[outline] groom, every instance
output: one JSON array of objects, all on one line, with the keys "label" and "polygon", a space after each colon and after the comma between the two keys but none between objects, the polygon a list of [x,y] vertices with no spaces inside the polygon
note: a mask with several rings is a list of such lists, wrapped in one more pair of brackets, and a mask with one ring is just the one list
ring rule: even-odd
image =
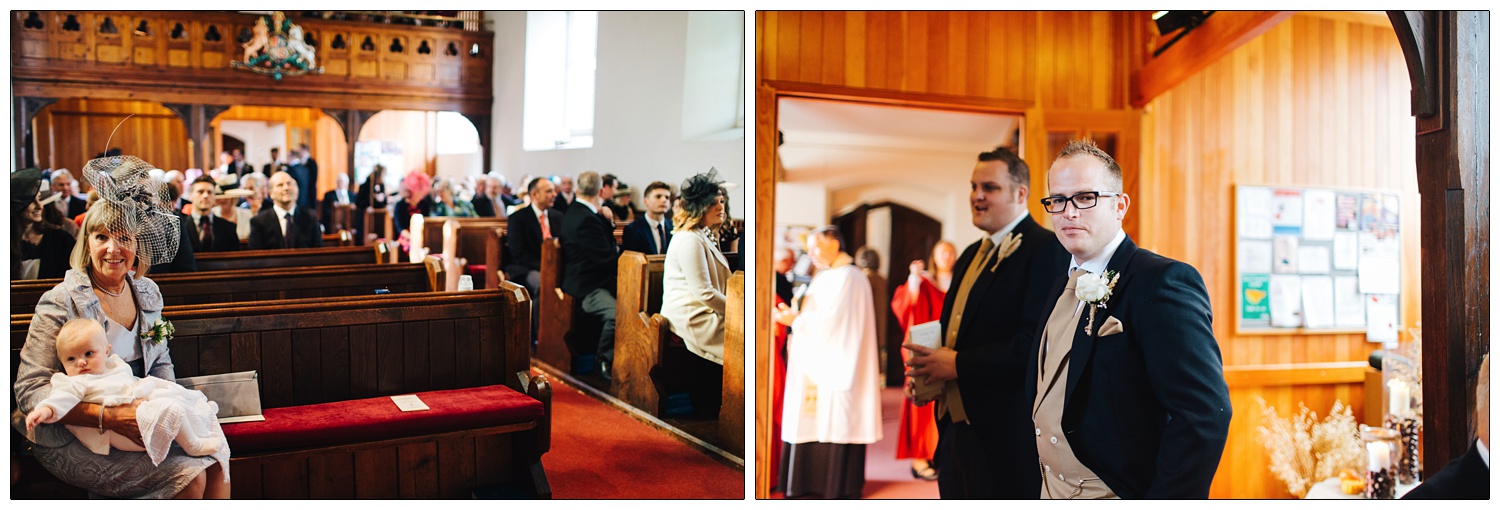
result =
[{"label": "groom", "polygon": [[1028,363],[1027,394],[1032,397],[1032,416],[1042,478],[1041,497],[1059,499],[1147,498],[1152,499],[1206,498],[1227,439],[1231,408],[1219,349],[1212,331],[1210,301],[1199,273],[1191,266],[1138,248],[1120,228],[1131,201],[1122,191],[1122,172],[1113,159],[1090,141],[1074,141],[1064,148],[1047,174],[1050,195],[1042,200],[1060,242],[1072,256],[1067,279],[1058,280]]}]

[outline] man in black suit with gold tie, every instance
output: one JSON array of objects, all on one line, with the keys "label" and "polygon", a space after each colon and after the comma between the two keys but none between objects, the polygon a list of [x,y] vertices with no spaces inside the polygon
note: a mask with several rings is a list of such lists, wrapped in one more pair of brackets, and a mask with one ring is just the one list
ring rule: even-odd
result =
[{"label": "man in black suit with gold tie", "polygon": [[[1055,236],[1028,216],[1030,172],[1025,162],[1004,147],[980,154],[971,178],[970,202],[973,224],[987,235],[967,248],[955,264],[954,284],[946,296],[941,317],[943,346],[935,350],[909,343],[904,346],[913,351],[907,386],[908,396],[920,405],[935,397],[940,435],[936,455],[940,496],[945,499],[1036,499],[1039,484],[1025,389],[1026,354],[1034,341],[1034,332],[1044,313],[1046,294],[1056,276],[1062,274],[1068,257]],[[918,395],[913,378],[932,382],[942,390]]]},{"label": "man in black suit with gold tie", "polygon": [[299,190],[296,181],[289,172],[279,172],[270,177],[272,207],[262,209],[251,221],[251,230],[248,241],[250,249],[303,248],[322,246],[322,237],[317,220],[307,209],[298,205]]},{"label": "man in black suit with gold tie", "polygon": [[1137,247],[1120,228],[1131,202],[1124,192],[1121,171],[1113,159],[1090,141],[1074,141],[1064,148],[1048,172],[1048,196],[1041,200],[1061,243],[1072,256],[1067,275],[1057,278],[1050,295],[1048,311],[1028,360],[1027,393],[1032,396],[1032,414],[1044,499],[1206,499],[1225,445],[1232,412],[1219,347],[1213,335],[1210,301],[1203,281],[1196,268]]}]

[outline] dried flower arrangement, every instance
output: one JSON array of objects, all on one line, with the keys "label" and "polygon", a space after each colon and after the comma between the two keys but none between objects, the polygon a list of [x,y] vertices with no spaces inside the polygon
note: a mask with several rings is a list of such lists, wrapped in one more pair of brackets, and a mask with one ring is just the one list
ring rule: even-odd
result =
[{"label": "dried flower arrangement", "polygon": [[1303,498],[1311,487],[1321,481],[1338,476],[1341,470],[1348,469],[1360,472],[1364,464],[1364,453],[1357,423],[1350,408],[1336,400],[1328,416],[1321,420],[1304,405],[1299,404],[1300,411],[1294,418],[1283,418],[1262,399],[1257,398],[1262,414],[1262,424],[1259,428],[1260,439],[1270,456],[1270,471],[1286,484],[1290,494]]}]

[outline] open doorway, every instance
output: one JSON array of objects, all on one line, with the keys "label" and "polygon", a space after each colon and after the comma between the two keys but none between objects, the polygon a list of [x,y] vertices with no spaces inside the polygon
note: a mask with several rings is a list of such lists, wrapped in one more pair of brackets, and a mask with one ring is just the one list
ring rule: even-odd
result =
[{"label": "open doorway", "polygon": [[[885,384],[898,387],[902,382],[900,346],[905,336],[889,306],[894,288],[908,279],[910,262],[927,258],[936,242],[947,239],[961,249],[983,234],[972,225],[968,204],[969,180],[978,154],[1002,146],[1021,153],[1023,117],[1014,113],[981,113],[802,98],[779,98],[777,125],[781,138],[775,213],[777,242],[802,256],[800,233],[826,224],[837,224],[846,239],[845,251],[854,256],[861,247],[873,252],[880,262],[870,271]],[[805,272],[794,277],[798,282],[808,281],[811,264],[799,263],[794,270]]]}]

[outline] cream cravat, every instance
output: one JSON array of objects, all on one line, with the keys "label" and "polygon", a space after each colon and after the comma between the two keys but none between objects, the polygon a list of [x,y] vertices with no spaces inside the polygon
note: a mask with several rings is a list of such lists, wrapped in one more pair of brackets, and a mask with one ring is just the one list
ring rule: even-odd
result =
[{"label": "cream cravat", "polygon": [[[1072,333],[1076,328],[1080,311],[1079,302],[1076,293],[1077,282],[1081,275],[1088,273],[1082,269],[1075,269],[1070,272],[1070,278],[1055,305],[1045,326],[1045,334],[1039,351],[1038,396],[1046,396],[1064,368],[1071,350],[1073,337]],[[1043,399],[1038,398],[1037,405]]]},{"label": "cream cravat", "polygon": [[[952,350],[955,346],[963,314],[970,291],[980,272],[984,270],[985,264],[995,245],[991,237],[987,236],[982,240],[981,246],[965,272],[953,305],[944,346]],[[957,385],[951,383],[945,385],[943,396],[937,402],[938,417],[951,415],[951,422],[962,422],[967,420]]]}]

